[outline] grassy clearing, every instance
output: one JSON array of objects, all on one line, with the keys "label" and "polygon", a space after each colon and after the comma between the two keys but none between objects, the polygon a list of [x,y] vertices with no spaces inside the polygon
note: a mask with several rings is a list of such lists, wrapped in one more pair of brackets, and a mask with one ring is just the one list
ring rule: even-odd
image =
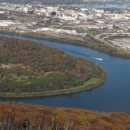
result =
[{"label": "grassy clearing", "polygon": [[100,78],[91,78],[89,81],[85,82],[85,84],[81,86],[75,87],[68,89],[55,90],[51,91],[38,92],[28,93],[0,93],[0,97],[37,97],[44,96],[42,97],[46,96],[50,96],[57,95],[67,94],[79,92],[86,90],[92,89],[99,86],[99,85],[103,83]]},{"label": "grassy clearing", "polygon": [[90,85],[90,84],[94,84],[100,81],[100,79],[98,78],[92,78],[83,85],[84,87]]}]

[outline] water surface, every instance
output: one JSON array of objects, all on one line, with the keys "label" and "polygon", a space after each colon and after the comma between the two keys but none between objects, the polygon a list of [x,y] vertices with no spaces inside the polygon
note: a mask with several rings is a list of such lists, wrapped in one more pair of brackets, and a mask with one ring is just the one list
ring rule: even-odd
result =
[{"label": "water surface", "polygon": [[[36,104],[54,106],[65,107],[82,108],[94,110],[99,111],[109,112],[114,111],[121,111],[130,114],[130,60],[114,57],[108,55],[94,50],[82,47],[69,45],[65,44],[61,44],[56,42],[48,42],[46,41],[27,38],[25,38],[17,36],[3,35],[1,34],[0,36],[13,37],[14,37],[26,40],[26,39],[41,43],[61,50],[70,55],[80,57],[85,59],[90,60],[102,66],[106,69],[107,73],[107,81],[101,86],[92,90],[88,91],[81,92],[79,93],[66,95],[58,96],[47,97],[31,98],[0,98],[0,102],[15,101],[22,102],[28,104]],[[104,60],[100,61],[91,57],[103,58],[102,59]]]}]

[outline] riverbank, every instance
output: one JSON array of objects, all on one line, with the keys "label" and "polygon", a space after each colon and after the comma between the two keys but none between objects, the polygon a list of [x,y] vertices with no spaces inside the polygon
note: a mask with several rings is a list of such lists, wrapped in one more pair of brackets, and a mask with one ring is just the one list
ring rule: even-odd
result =
[{"label": "riverbank", "polygon": [[59,34],[58,36],[50,34],[29,32],[16,32],[4,30],[0,30],[0,33],[3,34],[16,35],[25,37],[29,38],[33,38],[43,40],[54,42],[56,42],[68,44],[79,46],[82,46],[87,47],[92,49],[97,50],[101,52],[109,54],[111,56],[119,57],[127,59],[130,59],[130,53],[129,53],[124,50],[123,49],[108,45],[96,39],[90,35],[88,35],[84,37],[80,37],[65,35],[61,35]]},{"label": "riverbank", "polygon": [[84,85],[76,87],[75,87],[68,89],[55,90],[49,91],[40,92],[26,93],[0,93],[0,97],[42,97],[53,96],[62,95],[76,93],[89,90],[93,89],[100,86],[101,85],[106,81],[106,77],[101,79],[99,78],[92,78],[86,82],[85,81]]}]

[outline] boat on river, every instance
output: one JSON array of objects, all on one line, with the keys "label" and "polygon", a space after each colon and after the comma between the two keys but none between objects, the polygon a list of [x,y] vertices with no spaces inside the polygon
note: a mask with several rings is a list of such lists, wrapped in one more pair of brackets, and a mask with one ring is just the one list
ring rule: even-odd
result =
[{"label": "boat on river", "polygon": [[92,57],[93,58],[97,60],[102,61],[103,59],[102,58]]}]

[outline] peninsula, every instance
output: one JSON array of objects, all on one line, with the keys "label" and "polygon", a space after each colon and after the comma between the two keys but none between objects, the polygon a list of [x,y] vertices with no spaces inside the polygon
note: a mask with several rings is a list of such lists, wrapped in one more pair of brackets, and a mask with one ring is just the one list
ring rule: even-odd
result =
[{"label": "peninsula", "polygon": [[1,37],[0,42],[0,50],[1,48],[0,55],[0,78],[0,97],[23,97],[44,96],[57,95],[62,94],[73,93],[91,89],[100,85],[105,82],[106,78],[106,74],[105,70],[97,65],[90,61],[88,61],[75,57],[70,56],[61,51],[58,50],[38,43],[35,43],[31,41],[27,41],[16,39],[11,39],[3,37]]}]

